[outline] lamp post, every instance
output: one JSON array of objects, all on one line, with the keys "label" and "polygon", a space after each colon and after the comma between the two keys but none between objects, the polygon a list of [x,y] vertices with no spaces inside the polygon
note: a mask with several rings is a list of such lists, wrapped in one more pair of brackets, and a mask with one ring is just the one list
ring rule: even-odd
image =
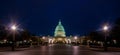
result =
[{"label": "lamp post", "polygon": [[108,34],[107,36],[109,27],[106,25],[104,27],[103,25],[103,30],[105,33],[104,44],[104,51],[105,51],[109,50],[107,48],[107,38]]},{"label": "lamp post", "polygon": [[75,41],[75,44],[77,44],[77,36],[74,37]]},{"label": "lamp post", "polygon": [[30,47],[34,46],[32,44],[32,40],[30,38],[29,42],[30,40]]},{"label": "lamp post", "polygon": [[11,28],[12,32],[13,30],[12,42],[13,42],[12,45],[12,51],[15,51],[15,32],[17,28],[16,25],[12,25]]},{"label": "lamp post", "polygon": [[37,41],[39,47],[40,43],[40,40],[38,36],[37,39],[38,43]]},{"label": "lamp post", "polygon": [[44,36],[42,37],[43,41],[42,43],[44,46],[45,42],[45,37]]}]

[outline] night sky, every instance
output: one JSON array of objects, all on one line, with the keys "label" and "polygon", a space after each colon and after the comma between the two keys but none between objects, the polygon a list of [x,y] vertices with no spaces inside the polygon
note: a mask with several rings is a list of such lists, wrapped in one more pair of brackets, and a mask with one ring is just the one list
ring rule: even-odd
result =
[{"label": "night sky", "polygon": [[56,26],[58,23],[58,22],[60,18],[65,29],[67,35],[78,35],[80,36],[92,31],[95,30],[99,29],[101,25],[105,22],[113,23],[116,18],[120,17],[120,0],[0,0],[0,23],[4,23],[4,25],[8,25],[10,22],[10,21],[14,19],[19,25],[20,23],[20,27],[24,29],[27,29],[32,33],[39,35],[52,35],[54,34],[54,30]]}]

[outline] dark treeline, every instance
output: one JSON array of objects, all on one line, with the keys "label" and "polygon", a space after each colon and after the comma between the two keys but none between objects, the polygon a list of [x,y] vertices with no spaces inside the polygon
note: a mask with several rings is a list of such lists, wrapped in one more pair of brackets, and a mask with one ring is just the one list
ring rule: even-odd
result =
[{"label": "dark treeline", "polygon": [[[15,39],[18,41],[24,40],[28,40],[32,39],[32,34],[27,30],[23,30],[21,31],[17,30],[15,34]],[[8,28],[2,25],[0,25],[0,40],[5,40],[3,39],[12,40],[13,35],[12,31],[7,29]]]},{"label": "dark treeline", "polygon": [[[15,35],[15,40],[17,44],[18,42],[20,46],[20,44],[24,45],[28,45],[29,44],[30,46],[31,40],[33,42],[37,42],[38,41],[38,37],[36,37],[33,35],[31,35],[33,34],[28,31],[30,30],[25,29],[23,30],[16,30]],[[13,39],[13,34],[12,30],[8,30],[11,29],[1,24],[0,25],[0,47],[11,46]]]},{"label": "dark treeline", "polygon": [[[114,22],[114,26],[109,30],[108,35],[106,40],[107,40],[109,46],[120,47],[120,18],[119,18]],[[97,41],[104,42],[105,38],[105,32],[104,34],[103,30],[99,31],[94,31],[89,33],[88,36],[89,40],[93,41],[92,42],[96,41],[97,43]]]}]

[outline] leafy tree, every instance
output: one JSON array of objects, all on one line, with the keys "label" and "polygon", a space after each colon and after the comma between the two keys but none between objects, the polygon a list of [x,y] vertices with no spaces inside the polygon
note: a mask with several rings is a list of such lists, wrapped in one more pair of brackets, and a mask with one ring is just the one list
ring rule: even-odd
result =
[{"label": "leafy tree", "polygon": [[120,18],[118,18],[115,22],[115,24],[111,31],[110,36],[111,36],[111,40],[116,40],[117,42],[117,44],[119,44],[118,46],[120,46],[120,22]]},{"label": "leafy tree", "polygon": [[92,32],[90,32],[89,35],[89,39],[93,41],[95,40],[98,41],[103,41],[104,40],[103,36],[100,32],[94,31]]},{"label": "leafy tree", "polygon": [[31,37],[31,35],[29,31],[27,30],[25,30],[21,32],[21,38],[24,40],[29,40]]},{"label": "leafy tree", "polygon": [[0,25],[0,40],[7,38],[6,37],[7,32],[6,31],[4,26],[2,25]]}]

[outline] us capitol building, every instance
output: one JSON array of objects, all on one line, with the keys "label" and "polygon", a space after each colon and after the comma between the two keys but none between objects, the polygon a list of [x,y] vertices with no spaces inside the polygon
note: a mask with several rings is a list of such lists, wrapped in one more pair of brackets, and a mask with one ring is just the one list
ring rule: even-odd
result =
[{"label": "us capitol building", "polygon": [[43,36],[42,39],[43,41],[48,43],[51,44],[61,43],[65,44],[69,44],[73,42],[79,42],[79,43],[83,41],[84,40],[81,40],[77,37],[73,36],[69,35],[71,36],[66,36],[66,33],[63,25],[62,24],[61,20],[59,20],[58,24],[55,29],[54,34],[54,36]]}]

